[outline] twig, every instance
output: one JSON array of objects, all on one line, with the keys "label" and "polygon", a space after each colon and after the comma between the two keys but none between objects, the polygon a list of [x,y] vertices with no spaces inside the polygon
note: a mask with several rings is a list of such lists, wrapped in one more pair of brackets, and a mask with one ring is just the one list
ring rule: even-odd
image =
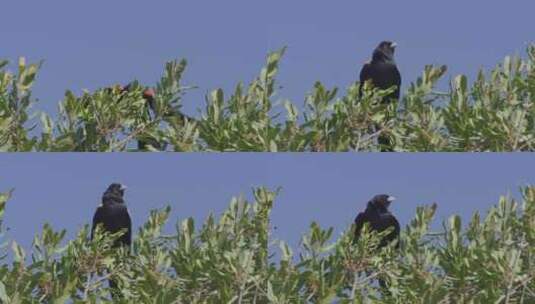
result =
[{"label": "twig", "polygon": [[357,272],[354,272],[354,275],[352,287],[350,299],[353,300],[355,299],[355,295],[357,286],[358,274]]},{"label": "twig", "polygon": [[111,151],[114,151],[115,149],[119,149],[122,146],[126,146],[127,143],[141,133],[150,127],[158,123],[158,124],[161,123],[161,119],[157,120],[155,120],[151,122],[150,122],[143,127],[137,129],[132,132],[124,139],[118,142],[118,143],[111,147]]},{"label": "twig", "polygon": [[87,275],[86,284],[85,284],[83,296],[83,300],[87,300],[89,291],[89,286],[91,282],[91,272],[88,272]]}]

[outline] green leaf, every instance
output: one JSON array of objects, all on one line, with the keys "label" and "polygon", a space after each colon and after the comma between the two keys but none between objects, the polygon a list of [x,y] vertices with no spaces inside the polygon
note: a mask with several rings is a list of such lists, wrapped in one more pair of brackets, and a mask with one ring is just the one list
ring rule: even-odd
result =
[{"label": "green leaf", "polygon": [[5,285],[0,280],[0,301],[3,303],[10,303],[10,298],[8,296],[6,292]]}]

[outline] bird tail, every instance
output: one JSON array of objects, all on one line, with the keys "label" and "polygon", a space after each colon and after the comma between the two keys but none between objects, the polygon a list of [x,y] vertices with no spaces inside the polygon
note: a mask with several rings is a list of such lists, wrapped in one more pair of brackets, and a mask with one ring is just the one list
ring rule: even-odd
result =
[{"label": "bird tail", "polygon": [[111,297],[114,300],[120,299],[122,294],[118,287],[118,285],[116,281],[112,279],[109,279],[109,285]]}]

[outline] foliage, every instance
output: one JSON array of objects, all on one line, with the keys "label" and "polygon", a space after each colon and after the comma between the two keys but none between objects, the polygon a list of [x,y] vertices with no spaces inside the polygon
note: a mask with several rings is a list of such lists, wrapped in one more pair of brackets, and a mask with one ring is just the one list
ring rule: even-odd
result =
[{"label": "foliage", "polygon": [[[399,102],[387,106],[379,101],[394,88],[383,91],[367,87],[363,96],[359,97],[359,83],[350,84],[345,95],[340,96],[337,88],[327,88],[319,82],[315,83],[311,91],[305,98],[305,106],[301,113],[293,102],[276,100],[277,86],[276,77],[285,48],[270,54],[258,77],[246,86],[240,82],[230,95],[217,88],[206,96],[206,104],[199,117],[194,118],[183,115],[180,111],[183,96],[191,87],[181,86],[181,79],[186,67],[186,60],[168,62],[162,79],[157,83],[155,101],[149,104],[142,94],[144,87],[135,82],[131,89],[126,92],[117,86],[84,93],[80,97],[68,90],[59,105],[59,113],[52,118],[42,112],[40,122],[35,121],[29,107],[35,102],[30,95],[40,65],[26,65],[22,58],[19,63],[19,71],[15,74],[6,70],[7,62],[0,62],[0,151],[135,151],[137,140],[148,144],[137,147],[145,151],[372,151],[385,150],[408,151],[535,151],[535,45],[528,46],[526,59],[508,57],[488,74],[481,72],[470,86],[466,76],[460,75],[452,79],[449,92],[439,93],[434,91],[435,84],[446,73],[446,67],[426,66],[421,77],[411,84]],[[379,137],[388,139],[379,142]]]},{"label": "foliage", "polygon": [[[94,241],[88,241],[88,226],[84,227],[73,240],[65,240],[65,231],[54,231],[50,225],[45,225],[41,234],[35,237],[30,254],[15,242],[11,242],[11,253],[8,259],[3,258],[0,267],[0,299],[5,303],[63,303],[68,300],[77,303],[112,303],[106,282],[111,276],[119,283],[121,296],[114,301],[128,303],[425,303],[535,303],[535,186],[522,189],[523,203],[503,197],[483,218],[477,212],[464,227],[459,216],[451,216],[440,233],[429,231],[437,205],[417,207],[414,219],[402,230],[400,251],[393,246],[377,249],[380,235],[366,232],[358,242],[352,243],[352,226],[333,241],[333,228],[324,229],[315,222],[303,237],[298,255],[284,242],[270,239],[270,212],[277,194],[262,188],[254,189],[254,202],[250,203],[242,198],[234,198],[219,219],[210,214],[201,226],[189,217],[176,225],[176,233],[164,235],[162,230],[170,215],[170,208],[152,211],[148,220],[139,230],[135,238],[131,255],[127,250],[110,248],[120,233],[111,236],[98,230]],[[377,278],[387,279],[389,290],[382,290],[375,282]],[[9,194],[0,195],[0,214],[2,216]]]}]

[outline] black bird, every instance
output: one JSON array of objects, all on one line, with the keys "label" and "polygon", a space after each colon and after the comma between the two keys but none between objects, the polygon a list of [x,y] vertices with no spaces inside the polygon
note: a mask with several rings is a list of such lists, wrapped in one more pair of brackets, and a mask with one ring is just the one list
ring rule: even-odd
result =
[{"label": "black bird", "polygon": [[[381,232],[393,227],[392,231],[381,239],[378,248],[384,247],[390,243],[399,239],[400,231],[400,225],[396,218],[392,215],[388,209],[389,205],[396,199],[394,197],[386,194],[375,195],[368,203],[366,210],[358,214],[354,221],[355,225],[354,242],[358,241],[360,237],[362,229],[365,223],[368,223],[370,230],[373,231]],[[389,293],[387,286],[387,284],[384,279],[378,278],[378,283],[385,293]],[[399,240],[395,246],[399,249]]]},{"label": "black bird", "polygon": [[[98,224],[102,225],[105,231],[112,233],[118,232],[122,229],[126,229],[126,232],[118,239],[114,242],[113,247],[117,247],[126,246],[130,251],[131,241],[131,233],[132,229],[131,220],[125,203],[123,198],[126,187],[118,183],[112,183],[103,194],[102,201],[102,205],[98,207],[94,215],[91,233],[91,239],[93,239],[95,230]],[[116,290],[118,284],[114,281],[109,279],[109,285],[112,290]]]},{"label": "black bird", "polygon": [[103,194],[101,206],[98,207],[94,215],[91,233],[91,239],[93,239],[95,229],[98,224],[102,224],[104,230],[113,233],[119,232],[122,229],[126,229],[126,233],[121,236],[114,244],[114,247],[125,246],[130,247],[131,243],[131,220],[125,203],[123,198],[126,187],[118,183],[112,183]]},{"label": "black bird", "polygon": [[383,102],[388,102],[394,99],[398,100],[400,96],[401,76],[394,59],[394,54],[396,46],[396,43],[389,41],[383,41],[374,49],[371,62],[365,64],[362,68],[360,74],[360,80],[359,97],[362,97],[362,87],[367,80],[371,80],[374,86],[381,89],[387,89],[396,85],[396,90],[391,94],[387,96],[383,99]]},{"label": "black bird", "polygon": [[[355,226],[354,240],[357,241],[360,237],[362,229],[365,223],[369,223],[369,227],[371,231],[381,232],[393,227],[393,230],[380,240],[379,248],[383,247],[399,238],[400,230],[400,225],[396,218],[392,215],[388,209],[389,205],[396,199],[394,197],[386,194],[375,195],[368,203],[365,212],[360,212],[354,220]],[[399,241],[395,246],[399,249]]]}]

